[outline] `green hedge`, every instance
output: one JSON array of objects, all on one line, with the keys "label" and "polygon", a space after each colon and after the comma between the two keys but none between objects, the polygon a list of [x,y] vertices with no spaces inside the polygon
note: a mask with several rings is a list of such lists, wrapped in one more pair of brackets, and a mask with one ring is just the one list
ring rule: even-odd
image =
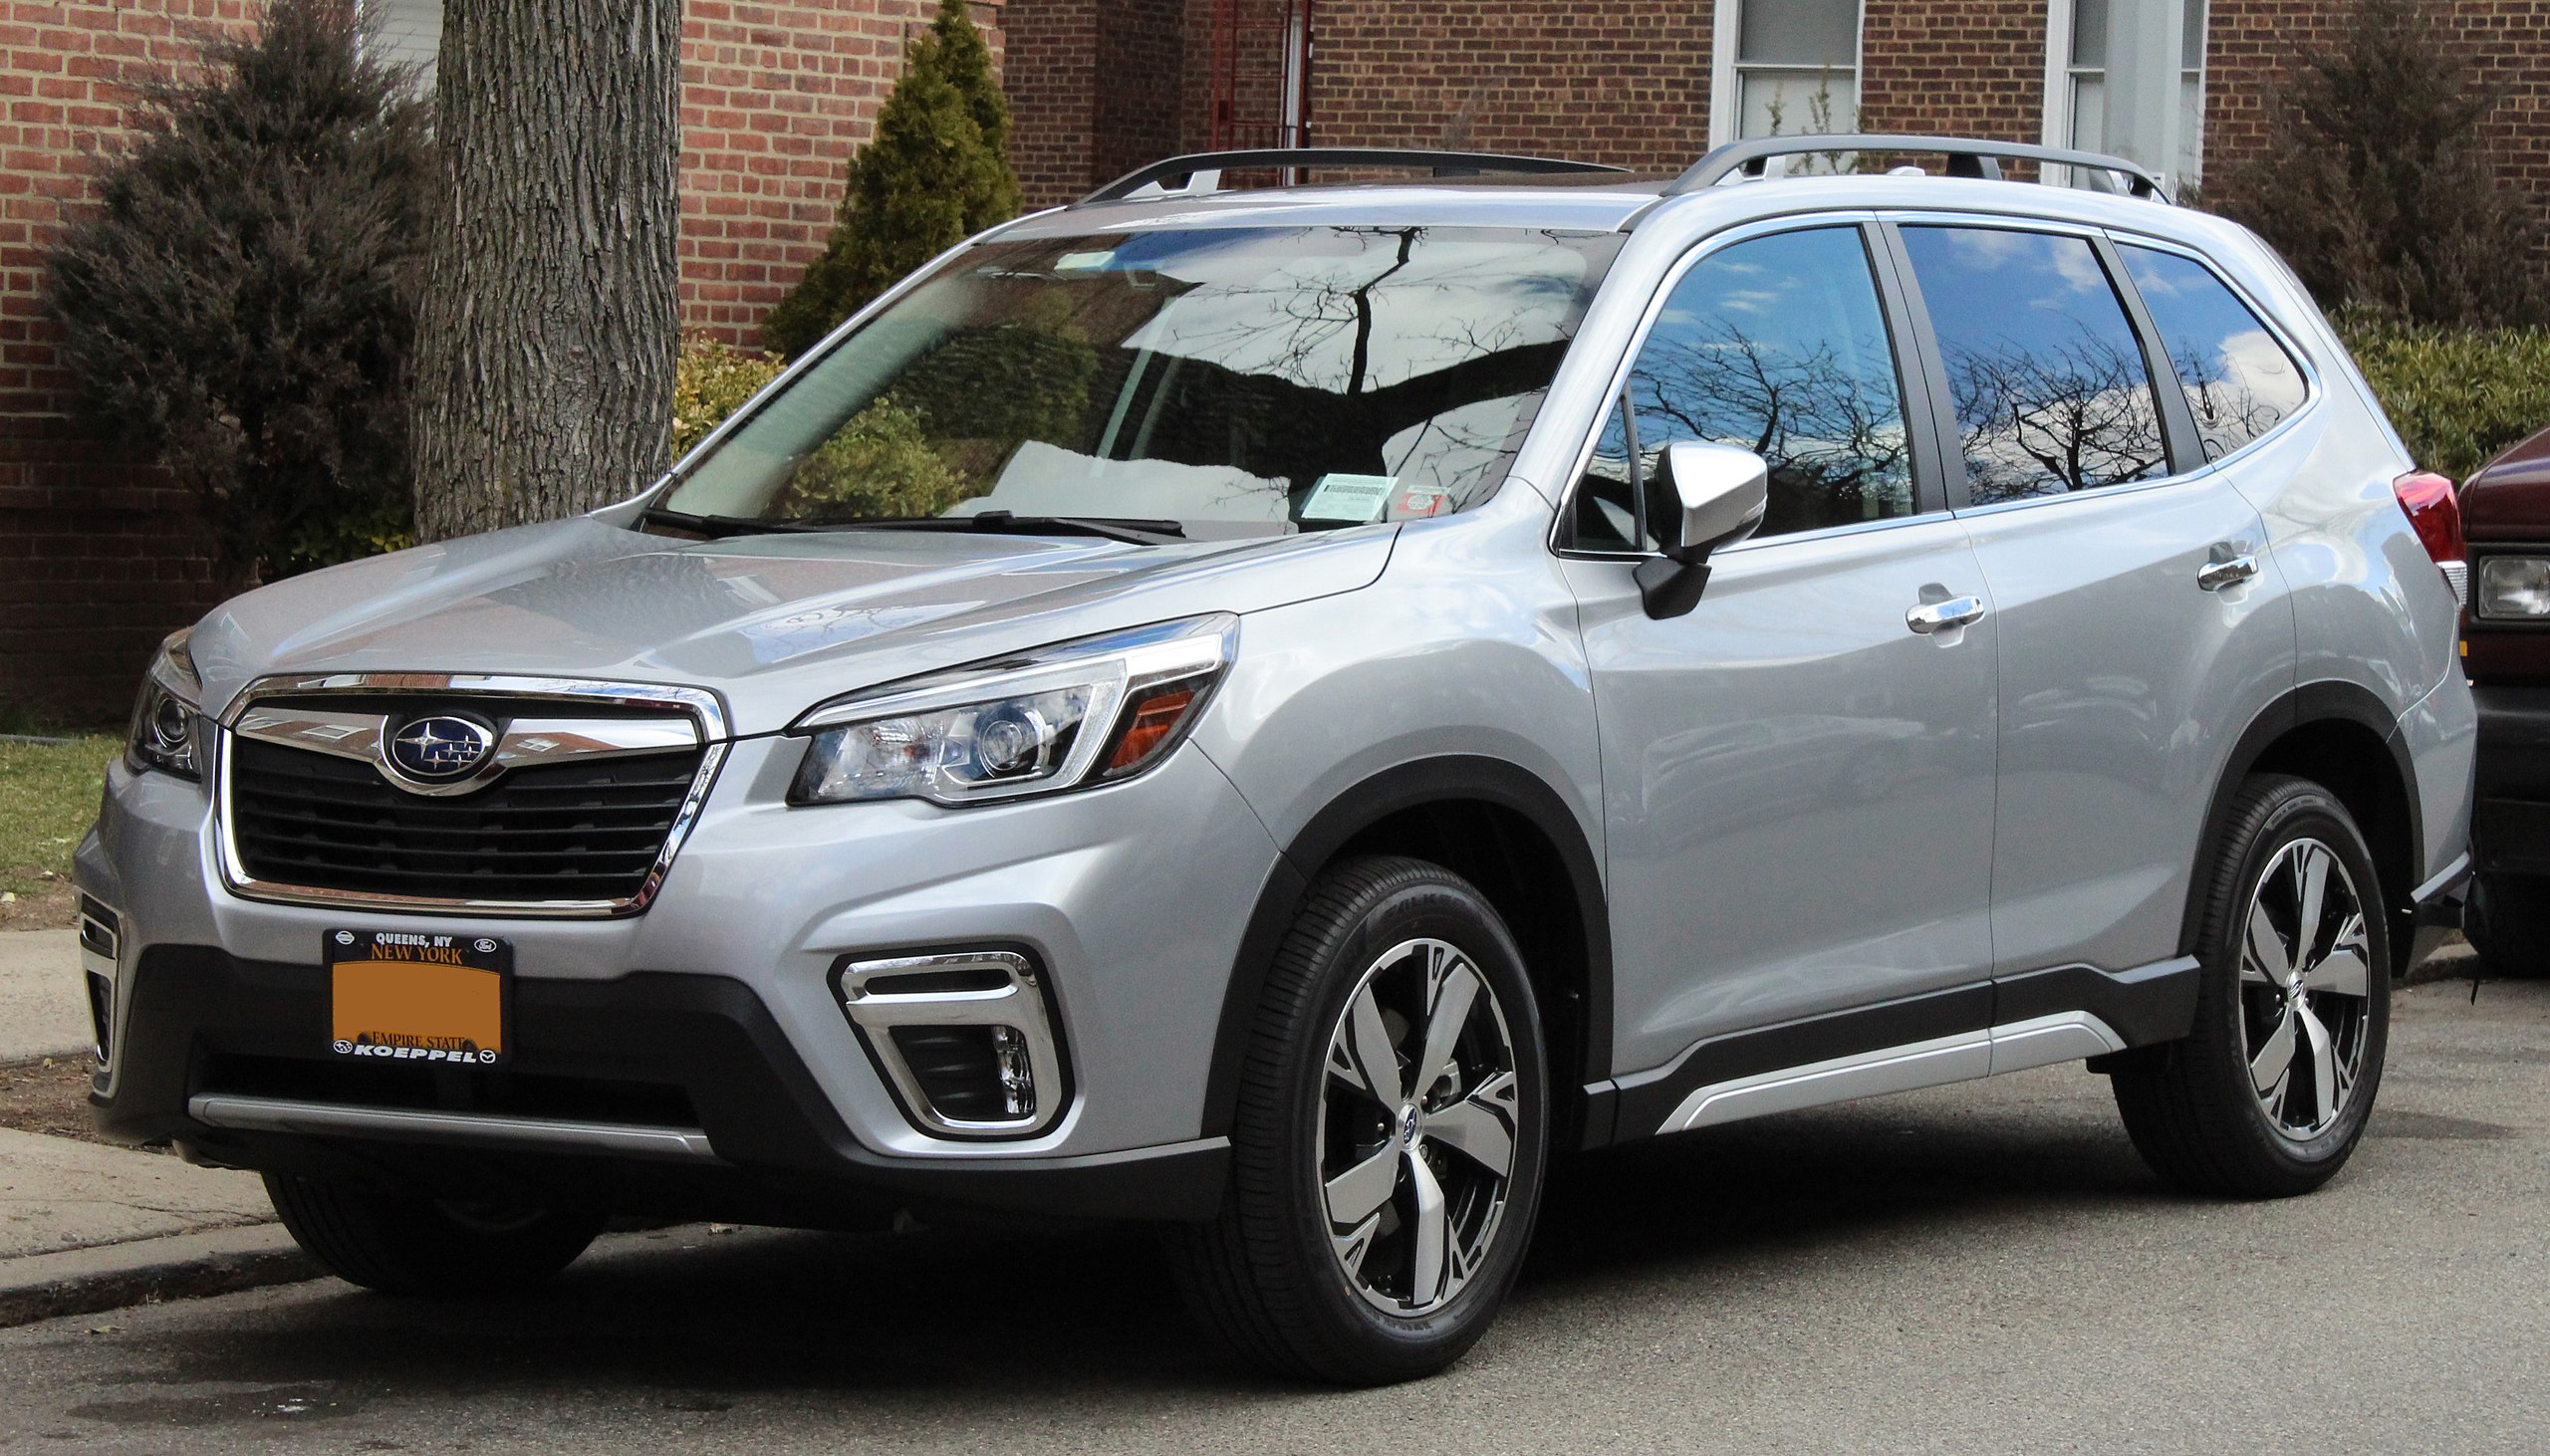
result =
[{"label": "green hedge", "polygon": [[779,373],[785,364],[776,355],[738,348],[695,337],[684,340],[678,360],[672,437],[673,454],[678,458]]},{"label": "green hedge", "polygon": [[2338,329],[2420,466],[2462,481],[2504,448],[2550,425],[2550,329],[2466,331],[2341,318]]}]

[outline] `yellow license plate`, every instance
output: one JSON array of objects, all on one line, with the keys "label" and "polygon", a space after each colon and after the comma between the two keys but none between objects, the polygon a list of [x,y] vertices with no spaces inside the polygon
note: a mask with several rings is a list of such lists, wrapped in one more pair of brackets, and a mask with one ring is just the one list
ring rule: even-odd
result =
[{"label": "yellow license plate", "polygon": [[331,995],[331,1052],[336,1058],[386,1065],[499,1066],[506,1060],[510,948],[503,940],[470,934],[370,930],[332,930],[325,934],[325,960]]}]

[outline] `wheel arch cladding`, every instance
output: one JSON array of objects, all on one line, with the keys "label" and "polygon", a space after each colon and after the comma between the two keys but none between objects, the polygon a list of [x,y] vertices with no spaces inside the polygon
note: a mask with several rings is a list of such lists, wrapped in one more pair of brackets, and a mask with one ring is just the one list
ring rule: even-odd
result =
[{"label": "wheel arch cladding", "polygon": [[2239,737],[2215,787],[2198,844],[2179,942],[2181,954],[2195,954],[2202,887],[2208,883],[2217,847],[2240,785],[2253,774],[2274,773],[2310,780],[2327,789],[2354,817],[2372,851],[2384,902],[2392,917],[2392,974],[2406,972],[2415,911],[2410,899],[2422,877],[2418,863],[2423,842],[2422,810],[2415,792],[2416,771],[2397,733],[2397,720],[2373,692],[2354,683],[2330,681],[2303,685],[2270,704]]},{"label": "wheel arch cladding", "polygon": [[1232,1118],[1240,1068],[1268,970],[1312,883],[1327,865],[1345,855],[1399,853],[1439,864],[1473,883],[1502,917],[1521,948],[1548,1030],[1555,1116],[1552,1146],[1566,1146],[1583,1101],[1581,1088],[1610,1076],[1611,962],[1605,895],[1595,852],[1563,798],[1538,777],[1508,761],[1446,755],[1400,765],[1357,784],[1313,817],[1285,849],[1258,896],[1225,992],[1204,1108],[1203,1134],[1226,1134]]}]

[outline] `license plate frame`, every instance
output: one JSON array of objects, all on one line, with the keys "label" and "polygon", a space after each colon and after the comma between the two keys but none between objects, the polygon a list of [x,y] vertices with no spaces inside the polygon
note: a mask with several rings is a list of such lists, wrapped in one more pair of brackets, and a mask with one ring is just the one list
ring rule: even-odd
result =
[{"label": "license plate frame", "polygon": [[331,1059],[387,1066],[490,1070],[507,1066],[513,1055],[513,948],[508,940],[467,931],[425,932],[357,927],[328,930],[323,936],[323,968],[329,1007],[328,1049]]}]

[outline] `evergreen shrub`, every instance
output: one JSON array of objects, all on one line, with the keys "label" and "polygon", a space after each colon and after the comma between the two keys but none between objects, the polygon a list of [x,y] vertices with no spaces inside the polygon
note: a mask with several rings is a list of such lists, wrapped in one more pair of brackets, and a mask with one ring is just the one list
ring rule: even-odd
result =
[{"label": "evergreen shrub", "polygon": [[2419,466],[2462,481],[2504,448],[2550,425],[2550,329],[2461,330],[2402,324],[2371,315],[2347,314],[2338,318],[2339,331]]},{"label": "evergreen shrub", "polygon": [[907,50],[904,71],[880,114],[874,137],[850,162],[845,195],[824,252],[764,320],[764,337],[771,347],[793,359],[813,346],[843,320],[936,255],[971,235],[1018,214],[1019,186],[1005,155],[1010,117],[986,47],[963,0],[943,0],[934,22]]},{"label": "evergreen shrub", "polygon": [[407,412],[408,365],[430,195],[429,123],[408,76],[362,53],[354,0],[272,0],[252,34],[205,36],[199,66],[138,82],[134,139],[104,159],[96,211],[71,227],[47,258],[45,305],[62,327],[61,358],[75,384],[80,415],[99,432],[140,446],[201,497],[217,567],[231,583],[276,577],[405,544],[410,514]]},{"label": "evergreen shrub", "polygon": [[2491,328],[2544,322],[2540,231],[2523,196],[2497,184],[2499,168],[2479,129],[2503,98],[2498,89],[2480,83],[2439,8],[2414,0],[2350,0],[2327,47],[2299,57],[2266,97],[2267,139],[2257,153],[2206,178],[2203,205],[2249,225],[2282,253],[2324,308],[2381,313],[2415,324]]}]

